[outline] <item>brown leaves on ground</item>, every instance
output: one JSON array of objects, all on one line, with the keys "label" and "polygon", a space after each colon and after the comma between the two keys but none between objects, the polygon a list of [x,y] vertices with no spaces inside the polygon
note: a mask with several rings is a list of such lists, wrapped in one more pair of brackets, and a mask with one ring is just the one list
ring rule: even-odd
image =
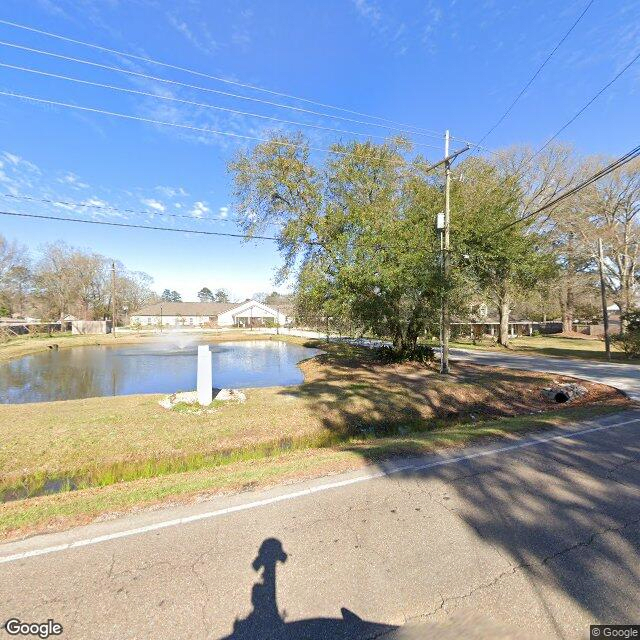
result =
[{"label": "brown leaves on ground", "polygon": [[[545,398],[541,392],[543,387],[574,380],[567,377],[457,362],[453,364],[453,375],[441,376],[435,368],[414,363],[380,364],[368,356],[325,354],[302,364],[306,383],[296,392],[312,405],[316,415],[321,417],[325,427],[340,432],[356,433],[365,431],[369,427],[384,431],[401,423],[412,428],[426,428],[448,420],[477,419],[533,413],[562,407]],[[572,402],[570,406],[577,406],[593,403],[627,403],[625,396],[608,386],[586,382],[580,382],[589,391],[584,397]]]}]

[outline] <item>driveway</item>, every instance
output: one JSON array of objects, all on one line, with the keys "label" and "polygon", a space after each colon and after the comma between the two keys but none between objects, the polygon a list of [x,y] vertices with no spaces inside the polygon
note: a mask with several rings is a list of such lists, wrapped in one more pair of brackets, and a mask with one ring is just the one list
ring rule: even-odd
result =
[{"label": "driveway", "polygon": [[640,598],[640,410],[634,409],[554,431],[417,459],[407,459],[321,480],[142,513],[0,547],[0,616],[32,622],[51,619],[63,625],[62,639],[230,638],[234,640],[364,638],[586,638],[591,622],[638,623]]},{"label": "driveway", "polygon": [[535,356],[475,350],[452,349],[450,353],[452,359],[471,361],[475,363],[517,369],[549,372],[561,375],[573,376],[587,380],[612,386],[625,392],[632,399],[640,402],[640,366],[631,364],[606,363],[595,361],[543,356]]}]

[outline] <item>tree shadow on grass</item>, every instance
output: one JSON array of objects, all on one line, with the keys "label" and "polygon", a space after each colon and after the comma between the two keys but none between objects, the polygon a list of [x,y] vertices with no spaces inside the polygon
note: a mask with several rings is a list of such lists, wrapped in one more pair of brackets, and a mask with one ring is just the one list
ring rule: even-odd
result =
[{"label": "tree shadow on grass", "polygon": [[[433,495],[440,505],[455,513],[479,538],[507,558],[512,568],[496,578],[499,582],[521,572],[528,577],[540,607],[557,627],[559,637],[567,623],[563,618],[558,591],[585,610],[594,622],[637,623],[640,575],[640,439],[630,440],[627,433],[615,429],[569,440],[563,440],[514,451],[500,457],[479,457],[454,464],[435,466],[416,472],[393,473],[395,478],[405,477],[418,499]],[[327,430],[345,435],[388,435],[397,433],[400,425],[409,425],[418,430],[425,427],[425,416],[444,418],[477,411],[480,417],[488,414],[473,403],[461,404],[457,395],[443,385],[436,396],[427,392],[426,384],[418,379],[393,387],[395,372],[377,387],[371,377],[380,376],[380,368],[370,362],[361,363],[337,362],[296,391],[309,402]],[[520,372],[506,373],[491,388],[492,395],[505,403],[492,407],[489,415],[530,413],[529,399],[513,397],[512,381],[521,378]],[[383,469],[391,470],[374,449],[354,447],[357,452]],[[355,366],[369,375],[342,386],[338,380],[341,373],[347,374]],[[480,366],[468,370],[483,380]],[[618,415],[604,420],[621,421]]]},{"label": "tree shadow on grass", "polygon": [[[285,389],[280,393],[302,399],[327,432],[337,439],[362,436],[380,437],[432,430],[445,424],[526,414],[559,408],[541,395],[542,387],[549,384],[553,376],[527,371],[515,371],[468,363],[456,363],[452,376],[440,376],[433,367],[415,364],[383,365],[368,354],[353,357],[325,354],[305,364],[305,383],[298,387]],[[605,393],[600,390],[590,392],[589,402],[594,400],[594,394]],[[575,406],[582,404],[582,400],[571,404]]]}]

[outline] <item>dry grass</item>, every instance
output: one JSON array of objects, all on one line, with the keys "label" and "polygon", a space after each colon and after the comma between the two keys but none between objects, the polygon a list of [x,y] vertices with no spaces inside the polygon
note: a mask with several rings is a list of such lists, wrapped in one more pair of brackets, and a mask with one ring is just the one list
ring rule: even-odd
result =
[{"label": "dry grass", "polygon": [[138,480],[97,488],[91,488],[0,504],[0,538],[4,540],[16,539],[39,533],[55,531],[87,523],[107,513],[111,517],[118,514],[170,504],[183,504],[223,494],[256,489],[352,470],[399,455],[421,455],[482,440],[510,439],[521,433],[561,426],[582,418],[594,416],[617,410],[615,406],[606,405],[597,407],[578,407],[537,416],[506,418],[485,423],[462,424],[410,436],[373,439],[355,439],[342,445],[329,448],[282,453],[266,459],[237,462],[232,464],[165,476]]},{"label": "dry grass", "polygon": [[[266,457],[283,450],[329,446],[353,437],[377,437],[423,431],[460,421],[531,413],[557,407],[541,395],[540,389],[562,379],[548,374],[514,371],[461,363],[455,366],[455,375],[442,378],[431,368],[414,364],[384,365],[374,362],[370,353],[334,345],[324,345],[328,353],[301,363],[306,382],[296,387],[249,389],[246,403],[215,404],[209,412],[197,414],[164,410],[158,406],[159,395],[107,397],[32,404],[0,405],[0,491],[30,495],[40,492],[49,482],[68,481],[77,486],[107,485],[124,480],[161,475],[224,464],[240,459]],[[575,404],[624,402],[620,395],[607,386],[585,383],[590,392]]]},{"label": "dry grass", "polygon": [[[374,361],[372,353],[345,346],[314,343],[328,352],[301,364],[306,381],[297,387],[248,389],[246,403],[215,405],[210,412],[197,414],[164,410],[156,403],[161,396],[127,396],[0,406],[0,489],[9,495],[22,487],[30,496],[45,490],[48,483],[69,480],[78,490],[8,502],[0,506],[0,535],[41,529],[51,526],[68,526],[103,513],[211,492],[232,491],[282,480],[339,471],[399,453],[420,453],[440,447],[461,445],[479,437],[502,436],[520,430],[554,425],[585,412],[590,414],[624,408],[629,402],[612,388],[587,382],[588,395],[570,407],[551,415],[539,416],[540,412],[559,408],[542,397],[539,390],[564,377],[456,363],[454,375],[443,378],[431,368],[413,364],[383,365]],[[524,416],[495,422],[482,420],[515,415]]]},{"label": "dry grass", "polygon": [[[590,336],[559,334],[558,335],[536,336],[523,336],[510,339],[508,351],[532,355],[540,355],[560,357],[568,357],[591,360],[606,361],[605,347],[603,340]],[[456,347],[495,351],[505,351],[505,348],[490,339],[486,338],[474,344],[464,338],[459,338],[451,346]],[[617,344],[612,343],[612,361],[633,364],[619,348]]]}]

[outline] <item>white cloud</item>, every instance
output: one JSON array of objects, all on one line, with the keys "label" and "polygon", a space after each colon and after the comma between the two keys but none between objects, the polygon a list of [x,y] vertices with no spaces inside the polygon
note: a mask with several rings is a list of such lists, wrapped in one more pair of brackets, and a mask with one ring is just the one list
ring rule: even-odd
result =
[{"label": "white cloud", "polygon": [[20,164],[19,163],[21,159],[20,157],[14,154],[12,154],[8,152],[4,152],[4,156],[7,161],[14,165]]},{"label": "white cloud", "polygon": [[75,211],[79,211],[82,209],[76,205],[70,204],[68,204],[64,202],[54,202],[53,205],[54,207],[66,210]]},{"label": "white cloud", "polygon": [[19,156],[5,151],[3,154],[4,159],[9,163],[15,167],[20,167],[39,174],[41,172],[38,166],[31,162],[26,160]]},{"label": "white cloud", "polygon": [[95,197],[92,197],[85,201],[85,204],[96,207],[106,207],[107,203],[106,202]]},{"label": "white cloud", "polygon": [[382,13],[379,7],[375,3],[368,0],[353,0],[353,4],[360,15],[374,24],[379,23],[382,18]]},{"label": "white cloud", "polygon": [[202,218],[206,214],[210,212],[210,209],[205,202],[199,201],[194,203],[193,210],[192,208],[191,215],[195,218]]},{"label": "white cloud", "polygon": [[163,212],[167,209],[164,204],[158,200],[150,198],[140,200],[146,206],[158,212]]},{"label": "white cloud", "polygon": [[84,189],[90,186],[86,183],[82,182],[78,177],[78,176],[71,172],[69,172],[57,180],[62,184],[66,184],[78,189]]},{"label": "white cloud", "polygon": [[203,37],[198,36],[191,27],[183,20],[178,19],[172,14],[167,15],[169,23],[191,43],[195,47],[204,53],[210,54],[218,49],[219,45],[213,38],[204,24],[200,24],[200,28],[204,33]]},{"label": "white cloud", "polygon": [[156,185],[155,189],[167,197],[171,198],[175,198],[177,196],[187,196],[188,192],[182,187],[157,186]]},{"label": "white cloud", "polygon": [[225,206],[221,207],[220,206],[219,213],[220,217],[223,218],[227,218],[229,210],[229,208]]}]

